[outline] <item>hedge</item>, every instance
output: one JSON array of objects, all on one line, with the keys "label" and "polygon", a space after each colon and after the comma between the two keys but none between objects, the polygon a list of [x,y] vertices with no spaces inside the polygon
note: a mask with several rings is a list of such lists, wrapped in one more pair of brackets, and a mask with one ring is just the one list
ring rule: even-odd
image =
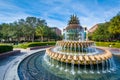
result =
[{"label": "hedge", "polygon": [[9,52],[7,51],[12,51],[13,50],[13,46],[7,45],[1,45],[0,43],[0,53]]},{"label": "hedge", "polygon": [[112,48],[120,48],[120,43],[118,42],[95,42],[97,46],[110,47],[110,44]]},{"label": "hedge", "polygon": [[29,47],[42,46],[53,45],[57,44],[54,42],[31,42],[33,43],[29,43],[28,46]]},{"label": "hedge", "polygon": [[41,46],[54,45],[57,43],[55,42],[31,42],[29,43],[25,43],[19,44],[14,46],[14,48],[25,48],[32,47]]}]

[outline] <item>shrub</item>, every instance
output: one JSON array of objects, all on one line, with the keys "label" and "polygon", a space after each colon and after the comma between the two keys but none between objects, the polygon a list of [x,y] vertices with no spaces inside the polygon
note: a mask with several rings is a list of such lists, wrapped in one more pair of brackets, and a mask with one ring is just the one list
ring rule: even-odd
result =
[{"label": "shrub", "polygon": [[41,46],[54,45],[57,43],[55,42],[32,42],[28,44],[28,48],[29,47]]},{"label": "shrub", "polygon": [[13,50],[13,46],[7,45],[0,45],[0,53],[11,51]]}]

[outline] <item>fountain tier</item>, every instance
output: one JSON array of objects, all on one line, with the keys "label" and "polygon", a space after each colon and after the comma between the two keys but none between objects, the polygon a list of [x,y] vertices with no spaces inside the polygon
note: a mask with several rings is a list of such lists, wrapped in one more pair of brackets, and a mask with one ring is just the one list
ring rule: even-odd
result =
[{"label": "fountain tier", "polygon": [[[59,61],[64,62],[78,64],[89,64],[93,63],[91,64],[102,63],[100,62],[105,61],[112,57],[112,55],[110,51],[102,49],[101,50],[105,51],[103,52],[98,54],[98,53],[90,55],[84,54],[80,55],[82,54],[78,54],[79,52],[76,54],[72,53],[74,54],[70,54],[66,52],[67,53],[63,52],[65,53],[59,51],[57,52],[54,51],[54,48],[56,47],[50,47],[52,48],[48,48],[46,51],[47,54],[52,58]],[[90,41],[86,42],[67,42],[61,41],[59,42],[58,40],[57,45],[65,46],[63,45],[70,46],[71,44],[76,45],[81,45],[82,46],[89,45],[89,46],[93,44],[93,42],[92,41],[88,42]]]}]

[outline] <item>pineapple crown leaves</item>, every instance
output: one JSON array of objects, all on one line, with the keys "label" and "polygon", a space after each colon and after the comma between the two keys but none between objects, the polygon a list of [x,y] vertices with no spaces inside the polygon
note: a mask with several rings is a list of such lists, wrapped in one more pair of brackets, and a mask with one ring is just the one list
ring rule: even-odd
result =
[{"label": "pineapple crown leaves", "polygon": [[71,15],[70,19],[68,23],[69,24],[79,24],[79,20],[77,16],[75,15]]}]

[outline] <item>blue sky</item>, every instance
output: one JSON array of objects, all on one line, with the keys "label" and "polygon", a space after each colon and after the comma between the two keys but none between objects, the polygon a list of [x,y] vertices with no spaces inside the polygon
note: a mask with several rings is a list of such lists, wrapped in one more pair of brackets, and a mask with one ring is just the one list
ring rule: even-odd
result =
[{"label": "blue sky", "polygon": [[89,28],[96,24],[97,23],[101,23],[107,21],[108,21],[120,11],[120,0],[0,0],[0,23],[4,23],[4,22],[8,23],[22,18],[26,18],[28,16],[33,16],[41,18],[46,20],[48,26],[57,27],[61,29],[61,30],[66,27],[69,19],[70,15],[75,14],[79,17],[80,22],[82,26],[87,26]]}]

